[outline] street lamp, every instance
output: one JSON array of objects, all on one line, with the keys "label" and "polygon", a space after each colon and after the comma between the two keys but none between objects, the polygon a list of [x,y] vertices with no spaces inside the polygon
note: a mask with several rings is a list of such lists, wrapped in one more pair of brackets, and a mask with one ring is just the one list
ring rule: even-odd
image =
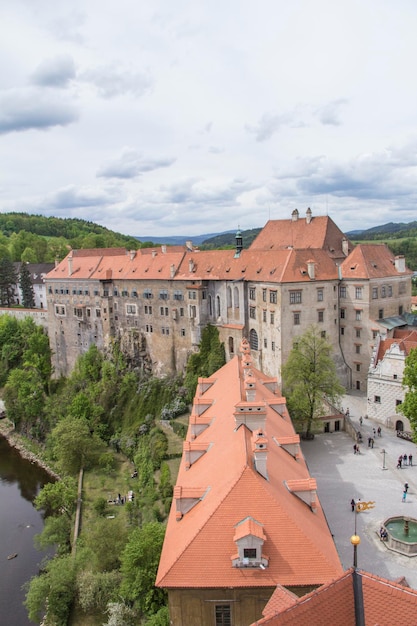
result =
[{"label": "street lamp", "polygon": [[357,566],[357,547],[360,543],[360,537],[355,533],[351,538],[350,540],[354,548],[354,554],[353,565],[356,570]]}]

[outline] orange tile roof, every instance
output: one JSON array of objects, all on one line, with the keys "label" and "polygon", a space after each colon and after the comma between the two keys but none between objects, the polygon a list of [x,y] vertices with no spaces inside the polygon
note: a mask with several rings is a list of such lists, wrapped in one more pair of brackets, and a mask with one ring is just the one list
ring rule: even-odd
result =
[{"label": "orange tile roof", "polygon": [[[379,278],[395,275],[395,257],[386,244],[358,244],[348,257],[341,265],[342,275],[343,279],[356,279],[360,278],[364,279]],[[413,272],[406,268],[402,274],[407,275]]]},{"label": "orange tile roof", "polygon": [[[324,249],[333,259],[346,257],[342,250],[342,240],[346,238],[330,217],[326,216],[317,216],[312,218],[309,224],[305,218],[300,218],[295,221],[291,219],[283,220],[269,220],[249,248],[255,250],[274,250],[292,247],[295,249]],[[353,249],[353,245],[348,240],[348,247],[349,251]]]},{"label": "orange tile roof", "polygon": [[[200,379],[195,399],[195,407],[201,406],[206,393],[209,399],[204,412],[199,419],[205,418],[206,427],[194,438],[192,419],[186,438],[203,444],[207,451],[189,466],[190,455],[181,461],[176,486],[184,489],[196,487],[204,491],[204,496],[177,520],[178,501],[174,499],[169,518],[156,583],[158,587],[170,588],[265,587],[307,585],[318,585],[339,575],[343,571],[319,501],[315,511],[287,488],[285,481],[308,481],[310,477],[304,458],[300,452],[294,459],[279,443],[280,438],[293,438],[295,433],[286,408],[281,416],[272,408],[282,399],[271,380],[251,365],[250,355],[246,352],[244,357],[236,356],[209,379],[210,384],[204,385],[204,379]],[[265,569],[232,567],[231,559],[236,555],[237,547],[234,540],[237,525],[250,518],[261,527],[266,538],[261,551],[269,563]],[[267,480],[257,471],[252,448],[253,434],[246,425],[239,425],[238,419],[242,412],[249,411],[254,418],[261,408],[259,419],[262,424],[262,437],[267,439]],[[244,383],[250,372],[255,382],[255,396],[252,402],[247,402]],[[242,411],[235,409],[240,404]]]},{"label": "orange tile roof", "polygon": [[335,626],[345,626],[356,623],[355,612],[354,576],[360,577],[362,587],[365,623],[370,625],[387,626],[405,623],[409,624],[415,621],[412,616],[417,614],[417,591],[408,587],[360,570],[355,570],[351,568],[335,579],[301,598],[294,599],[290,605],[292,599],[283,597],[282,589],[278,587],[263,611],[264,618],[255,622],[252,626],[314,626],[321,626],[326,623]]}]

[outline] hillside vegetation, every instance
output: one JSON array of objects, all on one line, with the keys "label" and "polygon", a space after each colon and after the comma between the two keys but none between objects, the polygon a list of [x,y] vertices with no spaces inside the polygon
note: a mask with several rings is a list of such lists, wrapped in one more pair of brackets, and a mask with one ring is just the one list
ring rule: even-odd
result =
[{"label": "hillside vegetation", "polygon": [[[25,603],[31,620],[39,623],[47,610],[46,624],[82,626],[123,625],[169,626],[165,591],[153,587],[165,532],[165,521],[169,512],[187,426],[189,406],[199,376],[209,376],[225,362],[224,345],[220,343],[217,329],[209,325],[203,330],[199,351],[192,356],[185,377],[152,378],[139,371],[130,369],[117,343],[105,357],[94,345],[79,359],[69,378],[52,379],[49,342],[42,328],[35,325],[31,317],[21,321],[4,314],[0,319],[0,382],[10,427],[26,442],[25,446],[61,477],[59,481],[47,484],[36,498],[35,505],[44,512],[45,525],[36,542],[43,548],[53,548],[56,554],[28,584]],[[82,469],[84,475],[81,534],[75,545],[73,537],[78,475]]]}]

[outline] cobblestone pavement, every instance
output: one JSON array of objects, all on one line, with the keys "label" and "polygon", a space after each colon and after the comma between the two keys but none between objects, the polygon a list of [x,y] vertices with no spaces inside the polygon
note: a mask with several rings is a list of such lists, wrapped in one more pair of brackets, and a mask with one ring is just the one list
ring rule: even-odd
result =
[{"label": "cobblestone pavement", "polygon": [[[368,447],[368,437],[373,436],[373,428],[379,425],[369,419],[363,419],[363,424],[359,425],[359,418],[366,415],[366,397],[351,394],[343,399],[343,408],[349,408],[350,418],[362,434],[363,440],[359,454],[354,454],[352,437],[345,432],[339,432],[316,435],[313,441],[302,442],[302,450],[307,461],[310,473],[317,480],[319,496],[343,566],[346,570],[353,565],[353,548],[349,540],[355,530],[355,516],[357,532],[361,539],[357,554],[358,567],[375,574],[393,580],[404,576],[410,586],[417,589],[417,557],[411,558],[393,552],[379,539],[378,532],[382,522],[388,517],[404,514],[417,519],[417,445],[398,438],[395,431],[382,428],[381,437],[374,437],[374,448]],[[351,498],[375,502],[375,508],[356,514],[351,512]],[[399,454],[413,454],[415,465],[396,469]],[[409,484],[406,502],[402,502],[405,481]]]}]

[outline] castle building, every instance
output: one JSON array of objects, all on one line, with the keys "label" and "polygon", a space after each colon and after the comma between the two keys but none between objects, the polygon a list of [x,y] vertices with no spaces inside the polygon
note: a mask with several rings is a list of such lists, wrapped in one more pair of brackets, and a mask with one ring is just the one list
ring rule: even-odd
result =
[{"label": "castle building", "polygon": [[276,378],[270,378],[254,367],[249,343],[243,340],[235,356],[209,378],[199,378],[177,480],[155,585],[167,590],[171,623],[176,626],[226,624],[247,626],[261,617],[266,604],[279,585],[285,598],[300,597],[342,574],[343,570],[316,491],[316,480],[310,476],[283,397],[279,392]]},{"label": "castle building", "polygon": [[314,323],[331,344],[339,378],[346,387],[365,391],[367,374],[374,345],[384,318],[409,312],[411,305],[411,272],[405,267],[404,257],[394,257],[385,244],[362,244],[354,247],[329,216],[314,217],[308,208],[305,219],[295,210],[289,220],[270,220],[249,248],[243,250],[241,235],[237,233],[235,250],[198,251],[189,244],[182,248],[165,246],[135,251],[119,249],[74,250],[46,276],[50,339],[56,374],[68,374],[74,366],[76,359],[94,343],[105,352],[115,339],[120,341],[125,352],[134,364],[160,375],[183,372],[189,355],[197,349],[203,328],[208,324],[215,325],[225,346],[227,359],[232,359],[243,337],[249,338],[254,364],[269,375],[280,378],[282,366],[291,350],[293,340]]}]

